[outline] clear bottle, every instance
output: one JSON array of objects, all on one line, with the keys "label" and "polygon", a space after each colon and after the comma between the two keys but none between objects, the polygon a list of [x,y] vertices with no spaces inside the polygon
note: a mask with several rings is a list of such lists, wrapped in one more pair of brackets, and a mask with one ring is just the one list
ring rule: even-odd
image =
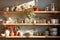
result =
[{"label": "clear bottle", "polygon": [[55,11],[55,4],[53,2],[51,5],[51,11]]}]

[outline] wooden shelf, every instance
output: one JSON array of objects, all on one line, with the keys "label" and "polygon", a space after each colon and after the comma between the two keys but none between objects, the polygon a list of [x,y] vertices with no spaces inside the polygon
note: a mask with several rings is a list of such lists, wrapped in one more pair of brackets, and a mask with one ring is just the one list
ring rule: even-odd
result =
[{"label": "wooden shelf", "polygon": [[60,36],[46,36],[46,38],[60,38]]},{"label": "wooden shelf", "polygon": [[45,36],[6,36],[6,38],[45,38]]},{"label": "wooden shelf", "polygon": [[[60,13],[60,11],[34,11],[34,13]],[[0,12],[7,13],[25,13],[22,11],[0,11]]]},{"label": "wooden shelf", "polygon": [[34,11],[34,13],[60,13],[60,11]]},{"label": "wooden shelf", "polygon": [[5,14],[10,13],[25,13],[22,11],[0,11],[2,13],[7,13]]},{"label": "wooden shelf", "polygon": [[[4,36],[6,37],[2,37],[5,38],[60,38],[60,36]],[[0,38],[1,38],[1,37],[0,36]]]},{"label": "wooden shelf", "polygon": [[5,38],[7,37],[1,36],[0,37],[1,38]]},{"label": "wooden shelf", "polygon": [[5,13],[25,13],[22,11],[2,11]]},{"label": "wooden shelf", "polygon": [[41,23],[33,24],[35,23],[14,23],[12,24],[1,24],[4,25],[60,25],[60,24],[53,24]]}]

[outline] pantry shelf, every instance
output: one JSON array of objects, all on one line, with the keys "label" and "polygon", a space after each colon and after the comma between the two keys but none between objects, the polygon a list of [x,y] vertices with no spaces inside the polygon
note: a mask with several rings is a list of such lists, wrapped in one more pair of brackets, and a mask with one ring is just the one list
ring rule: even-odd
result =
[{"label": "pantry shelf", "polygon": [[[60,36],[4,36],[6,37],[2,37],[5,38],[60,38]],[[1,38],[1,37],[0,36],[0,38]]]},{"label": "pantry shelf", "polygon": [[[40,13],[44,13],[42,14],[47,13],[60,13],[60,11],[34,11],[35,14]],[[0,11],[0,12],[7,13],[25,13],[22,11]]]},{"label": "pantry shelf", "polygon": [[5,25],[60,25],[60,24],[53,24],[41,23],[35,23],[37,24],[31,23],[19,23],[7,24],[6,24],[5,23],[1,25]]},{"label": "pantry shelf", "polygon": [[52,14],[56,13],[60,13],[60,11],[35,11],[33,12],[37,14],[38,13],[54,13]]},{"label": "pantry shelf", "polygon": [[46,36],[8,36],[5,38],[46,38]]},{"label": "pantry shelf", "polygon": [[22,11],[4,11],[4,13],[25,13]]}]

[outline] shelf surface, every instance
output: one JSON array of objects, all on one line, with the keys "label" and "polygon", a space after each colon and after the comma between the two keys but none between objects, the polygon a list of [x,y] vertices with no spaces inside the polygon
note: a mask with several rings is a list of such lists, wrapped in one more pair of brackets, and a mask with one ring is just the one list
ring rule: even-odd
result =
[{"label": "shelf surface", "polygon": [[60,13],[60,11],[34,11],[34,13]]},{"label": "shelf surface", "polygon": [[0,11],[2,13],[25,13],[22,11]]},{"label": "shelf surface", "polygon": [[[60,38],[60,36],[4,36],[6,37],[2,37],[3,38]],[[1,38],[1,37],[0,37],[0,38]]]},{"label": "shelf surface", "polygon": [[41,23],[18,23],[6,24],[5,23],[1,25],[60,25],[60,24],[53,24]]},{"label": "shelf surface", "polygon": [[[34,11],[34,13],[60,13],[60,11]],[[25,13],[22,11],[0,11],[0,12],[7,13]]]},{"label": "shelf surface", "polygon": [[6,38],[45,38],[45,36],[6,36]]},{"label": "shelf surface", "polygon": [[22,11],[4,11],[4,13],[25,13]]}]

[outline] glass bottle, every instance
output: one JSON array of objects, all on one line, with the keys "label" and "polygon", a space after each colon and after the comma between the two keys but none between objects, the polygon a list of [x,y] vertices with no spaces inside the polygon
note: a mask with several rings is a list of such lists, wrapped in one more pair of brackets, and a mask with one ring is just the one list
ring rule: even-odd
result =
[{"label": "glass bottle", "polygon": [[55,11],[55,6],[53,2],[51,5],[51,11]]}]

